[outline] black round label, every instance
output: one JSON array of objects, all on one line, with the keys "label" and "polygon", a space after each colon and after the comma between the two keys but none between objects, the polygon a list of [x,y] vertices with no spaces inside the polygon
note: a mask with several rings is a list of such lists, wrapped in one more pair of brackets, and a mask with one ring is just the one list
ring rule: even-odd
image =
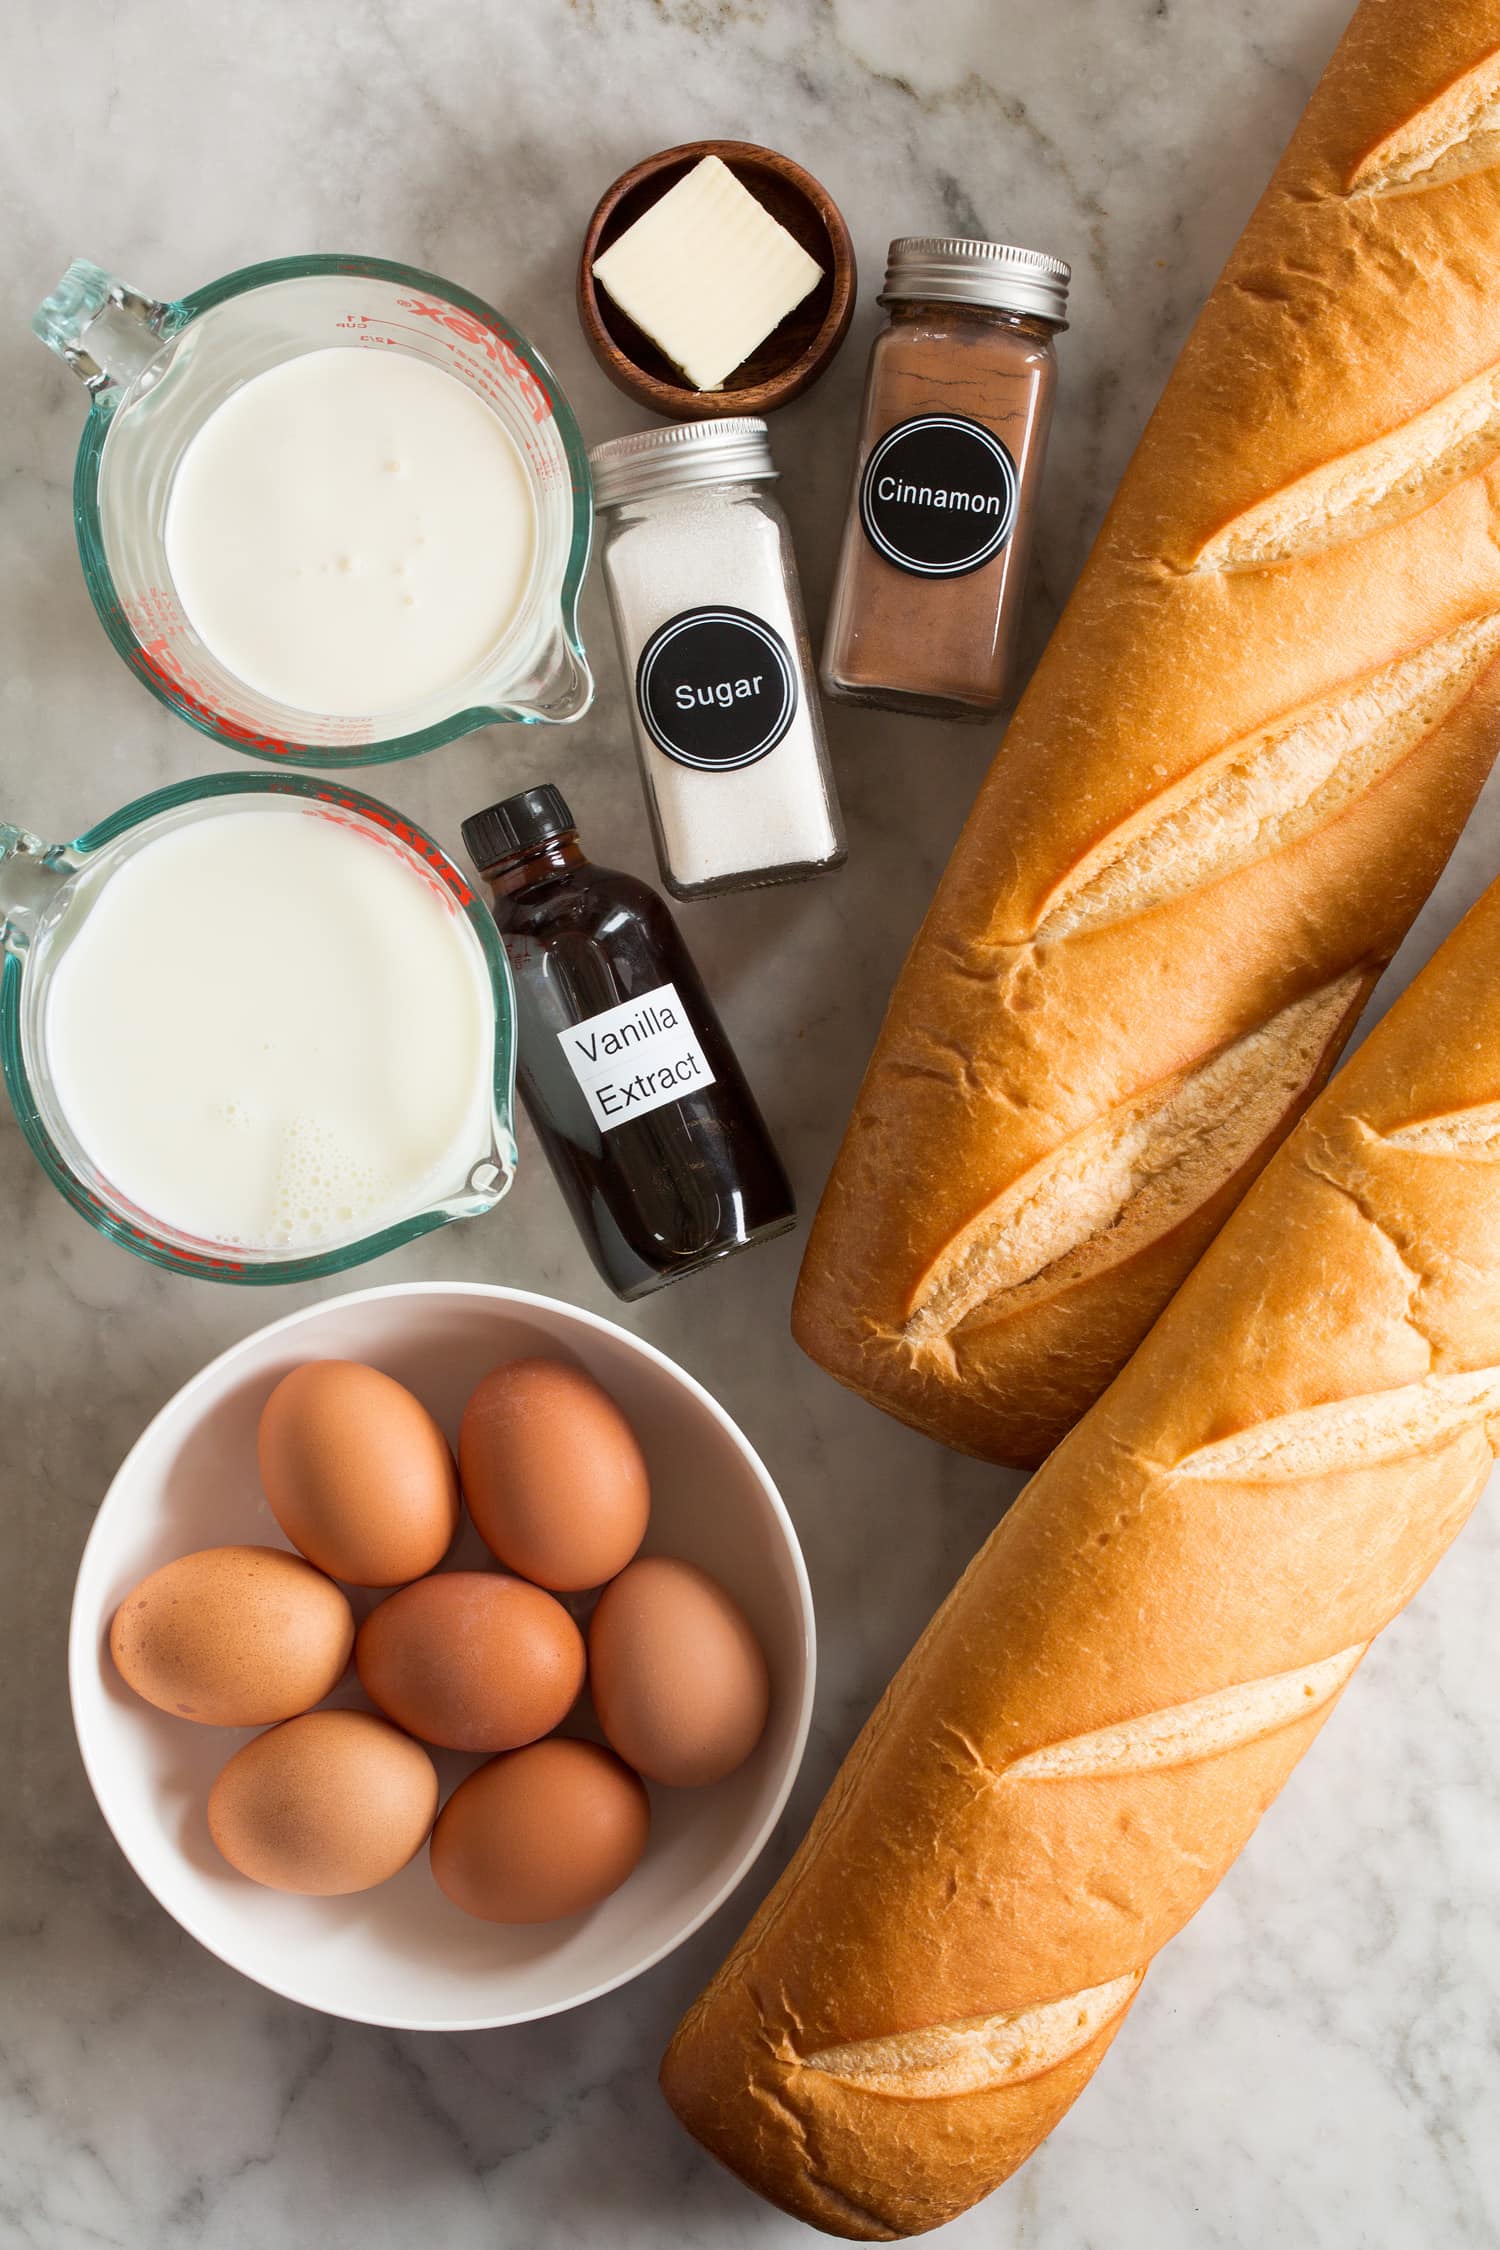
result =
[{"label": "black round label", "polygon": [[1017,465],[1003,441],[979,422],[957,415],[918,415],[895,425],[877,442],[867,461],[860,481],[859,510],[865,534],[883,557],[905,572],[930,577],[955,577],[977,570],[995,557],[1009,540],[1014,523],[1018,485]]},{"label": "black round label", "polygon": [[784,736],[797,710],[798,688],[793,658],[779,635],[761,619],[736,608],[717,606],[683,611],[663,624],[644,646],[637,666],[636,694],[643,721],[655,744],[671,758],[693,767],[720,771],[747,766],[770,752]]}]

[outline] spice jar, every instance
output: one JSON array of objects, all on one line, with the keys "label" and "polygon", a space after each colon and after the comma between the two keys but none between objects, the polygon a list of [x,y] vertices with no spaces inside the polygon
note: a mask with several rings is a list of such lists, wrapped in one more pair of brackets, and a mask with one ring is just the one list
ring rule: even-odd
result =
[{"label": "spice jar", "polygon": [[831,603],[822,671],[826,691],[841,700],[956,718],[989,716],[1007,704],[1056,377],[1053,337],[1064,323],[1070,267],[1041,253],[981,240],[913,237],[892,242],[882,302],[891,317],[871,349],[850,504]]},{"label": "spice jar", "polygon": [[845,855],[788,524],[770,489],[776,475],[764,421],[736,418],[667,426],[600,444],[589,455],[603,531],[602,565],[623,664],[631,684],[634,732],[663,880],[679,900],[798,878],[839,866]]}]

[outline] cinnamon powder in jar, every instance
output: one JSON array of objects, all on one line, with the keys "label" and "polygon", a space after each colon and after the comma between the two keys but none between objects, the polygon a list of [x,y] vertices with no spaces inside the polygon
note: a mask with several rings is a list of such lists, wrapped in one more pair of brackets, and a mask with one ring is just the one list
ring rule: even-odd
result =
[{"label": "cinnamon powder in jar", "polygon": [[1052,338],[1064,325],[1069,267],[1040,253],[973,239],[904,238],[892,243],[883,297],[891,319],[873,345],[863,406],[853,487],[831,605],[821,673],[828,693],[839,700],[957,718],[989,716],[1006,707],[1057,375]]}]

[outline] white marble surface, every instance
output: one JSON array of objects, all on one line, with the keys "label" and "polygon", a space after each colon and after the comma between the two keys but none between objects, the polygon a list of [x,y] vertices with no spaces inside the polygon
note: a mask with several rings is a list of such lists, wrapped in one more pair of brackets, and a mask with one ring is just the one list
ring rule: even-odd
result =
[{"label": "white marble surface", "polygon": [[[1189,321],[1342,25],[1344,0],[954,0],[915,12],[902,0],[369,0],[363,3],[16,0],[0,14],[5,388],[0,780],[4,815],[61,837],[151,785],[224,763],[130,682],[95,626],[74,561],[67,495],[82,400],[24,323],[69,256],[84,253],[164,296],[256,258],[305,249],[362,248],[446,271],[503,305],[552,355],[592,438],[636,424],[585,355],[571,312],[571,262],[587,209],[613,173],[652,147],[712,132],[766,139],[810,160],[845,205],[870,281],[890,233],[956,226],[1056,249],[1078,265],[1031,638],[1039,642]],[[69,1213],[3,1124],[5,1570],[0,1575],[0,2245],[228,2250],[651,2249],[788,2250],[803,2230],[757,2204],[679,2133],[653,2086],[658,2047],[810,1812],[857,1720],[1015,1483],[895,1429],[799,1360],[784,1332],[798,1243],[777,1244],[628,1316],[715,1388],[764,1450],[802,1529],[821,1613],[824,1661],[814,1741],[784,1835],[718,1922],[641,1983],[573,2016],[517,2032],[451,2040],[387,2035],[306,2015],[242,1982],[183,1937],[135,1882],[96,1815],[73,1749],[63,1680],[66,1611],[77,1554],[114,1463],[149,1415],[210,1353],[298,1301],[301,1291],[233,1292],[154,1273],[107,1246]],[[967,2250],[1478,2247],[1500,2239],[1500,2142],[1492,2129],[1500,2043],[1500,1655],[1488,1622],[1500,1536],[1486,1513],[1386,1642],[1222,1891],[1158,1966],[1129,2027],[1075,2112],[1017,2181],[949,2232]],[[853,847],[847,872],[816,887],[692,908],[684,917],[811,1206],[892,975],[988,752],[984,734],[836,714],[832,729]],[[455,844],[459,817],[510,788],[555,773],[573,795],[594,851],[645,871],[651,863],[598,583],[585,610],[604,693],[571,737],[495,732],[383,775],[376,786]],[[431,1239],[366,1276],[507,1278],[611,1310],[536,1161],[502,1215]],[[815,622],[824,603],[871,302],[835,372],[774,431]],[[1408,975],[1500,860],[1500,799],[1493,792],[1396,973]]]}]

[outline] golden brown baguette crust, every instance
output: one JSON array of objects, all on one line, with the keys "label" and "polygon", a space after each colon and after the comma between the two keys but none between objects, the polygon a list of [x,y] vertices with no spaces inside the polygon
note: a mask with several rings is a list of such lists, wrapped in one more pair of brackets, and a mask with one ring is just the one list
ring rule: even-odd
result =
[{"label": "golden brown baguette crust", "polygon": [[856,2239],[887,2240],[942,2224],[1001,2182],[1057,2121],[1097,2062],[1151,1960],[1217,1883],[1327,1716],[1372,1639],[1415,1592],[1468,1515],[1500,1439],[1500,884],[1482,900],[1277,1153],[1124,1371],[1032,1481],[932,1622],[856,1743],[802,1846],[728,1962],[680,2027],[662,2067],[666,2096],[689,2129],[760,2192],[814,2225]]},{"label": "golden brown baguette crust", "polygon": [[[1186,1076],[1348,973],[1374,975],[1393,953],[1450,853],[1500,740],[1500,540],[1500,289],[1500,0],[1366,0],[1195,328],[978,801],[897,987],[809,1242],[792,1321],[802,1347],[862,1395],[950,1445],[1021,1465],[1040,1460],[1117,1370],[1334,1061],[1350,1022],[1284,1093],[1279,1127],[1246,1149],[1206,1149],[1187,1182],[1194,1209],[1153,1221],[1136,1191],[1163,1156],[1094,1147],[1148,1090]],[[1124,1202],[1059,1201],[1063,1273],[1040,1226],[1016,1236],[1007,1213],[1041,1170],[1074,1157],[1124,1180]],[[944,1269],[969,1243],[969,1287],[942,1296]],[[1120,1260],[1116,1233],[1162,1228]],[[1000,1281],[984,1295],[985,1243],[993,1241]],[[1007,1277],[1040,1258],[1024,1289]]]}]

